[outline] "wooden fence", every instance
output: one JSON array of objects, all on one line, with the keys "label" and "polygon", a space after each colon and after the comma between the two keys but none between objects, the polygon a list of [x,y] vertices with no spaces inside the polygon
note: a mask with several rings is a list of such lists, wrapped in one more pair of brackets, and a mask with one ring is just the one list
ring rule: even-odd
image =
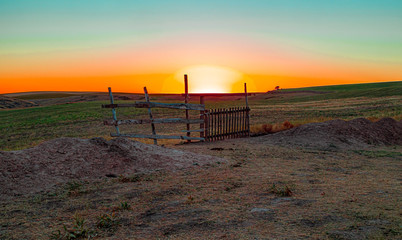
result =
[{"label": "wooden fence", "polygon": [[205,141],[213,141],[234,138],[245,137],[250,135],[249,118],[249,113],[250,109],[247,107],[234,107],[236,108],[220,109],[211,109],[205,111]]},{"label": "wooden fence", "polygon": [[[245,93],[246,107],[237,107],[225,109],[215,109],[205,110],[204,97],[209,95],[197,94],[200,98],[200,104],[192,104],[188,103],[189,97],[187,75],[184,75],[185,81],[185,103],[165,103],[151,102],[146,88],[144,86],[145,102],[139,102],[124,104],[115,104],[113,98],[111,87],[109,90],[110,104],[102,105],[102,108],[112,108],[113,119],[104,120],[104,125],[115,126],[117,133],[111,133],[112,137],[146,138],[153,139],[156,145],[158,139],[181,139],[190,142],[191,140],[208,141],[214,141],[232,138],[245,137],[250,135],[249,116],[250,108],[248,107],[247,88],[244,83]],[[116,109],[121,107],[148,108],[149,119],[131,119],[117,120]],[[160,135],[156,134],[155,124],[162,124],[165,123],[173,123],[186,124],[185,136],[177,135]],[[170,118],[158,119],[153,117],[152,108],[160,108],[181,109],[185,110],[185,118]],[[120,133],[119,125],[126,124],[151,124],[152,134]],[[199,118],[189,119],[189,110],[200,111]],[[200,129],[191,129],[189,124],[199,124]],[[199,132],[200,137],[192,137],[190,132]],[[234,95],[244,95],[242,94],[231,94]]]},{"label": "wooden fence", "polygon": [[[114,104],[113,96],[110,86],[109,88],[110,104],[106,104],[102,105],[102,108],[112,108],[113,119],[104,120],[105,125],[115,126],[116,130],[116,133],[111,133],[112,138],[113,137],[145,138],[154,139],[154,144],[157,145],[157,139],[169,139],[196,140],[204,141],[206,139],[202,137],[192,137],[188,134],[187,136],[167,135],[157,135],[156,132],[155,124],[170,123],[178,123],[185,124],[189,127],[187,131],[191,131],[189,129],[190,124],[204,124],[204,119],[190,119],[188,113],[185,118],[173,118],[157,119],[153,118],[152,112],[152,108],[160,108],[181,109],[186,110],[186,114],[189,110],[205,111],[205,105],[201,104],[190,104],[186,102],[184,103],[165,103],[151,102],[147,90],[144,86],[144,91],[146,102],[137,102],[129,104]],[[123,107],[148,108],[149,119],[133,119],[117,120],[116,108],[120,108]],[[127,124],[150,124],[152,129],[152,135],[147,134],[127,133],[120,133],[119,125],[124,125]]]}]

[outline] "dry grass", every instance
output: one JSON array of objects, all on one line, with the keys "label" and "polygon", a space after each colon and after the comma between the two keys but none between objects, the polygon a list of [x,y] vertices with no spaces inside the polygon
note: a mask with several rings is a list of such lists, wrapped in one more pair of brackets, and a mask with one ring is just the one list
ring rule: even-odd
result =
[{"label": "dry grass", "polygon": [[251,125],[250,127],[250,131],[252,135],[257,135],[274,133],[286,130],[299,126],[301,124],[295,125],[294,125],[288,121],[284,121],[283,123],[271,124],[261,124]]},{"label": "dry grass", "polygon": [[[382,149],[383,152],[399,152],[399,154],[384,154],[369,157],[361,152],[332,152],[284,148],[275,146],[256,144],[245,139],[234,139],[211,143],[177,145],[176,148],[227,158],[230,162],[226,164],[218,164],[173,172],[156,172],[147,174],[105,179],[98,182],[78,184],[81,191],[77,191],[76,184],[70,184],[65,188],[61,186],[53,192],[27,197],[22,196],[14,201],[1,204],[1,215],[0,222],[2,239],[45,239],[51,236],[62,236],[68,231],[82,231],[96,238],[135,239],[203,239],[207,236],[212,239],[238,239],[265,238],[288,239],[302,238],[319,239],[327,238],[334,239],[353,237],[398,239],[401,235],[400,207],[400,193],[399,188],[402,148]],[[122,202],[130,206],[128,210],[122,208]],[[77,215],[82,223],[77,226]],[[221,147],[222,151],[210,150]],[[71,191],[77,194],[67,194]]]}]

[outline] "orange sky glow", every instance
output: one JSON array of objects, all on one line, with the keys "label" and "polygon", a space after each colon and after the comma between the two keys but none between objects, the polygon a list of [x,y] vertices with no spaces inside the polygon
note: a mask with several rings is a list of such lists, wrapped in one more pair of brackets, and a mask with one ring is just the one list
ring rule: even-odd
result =
[{"label": "orange sky glow", "polygon": [[[28,5],[29,1],[0,3],[0,39],[0,93],[35,91],[106,91],[109,86],[116,92],[126,92],[141,93],[145,85],[150,93],[183,93],[183,75],[188,74],[191,92],[243,92],[243,82],[247,83],[249,92],[265,92],[277,86],[288,88],[356,83],[402,81],[402,49],[401,16],[396,7],[362,1],[350,5],[347,1],[343,8],[342,1],[335,6],[321,1],[309,1],[311,5],[296,4],[253,1],[249,2],[235,1],[231,4],[211,1],[196,4],[171,1],[166,7],[163,1],[154,0],[146,3],[123,3],[119,1],[94,4],[77,2],[70,2],[49,4],[45,1],[34,6]],[[388,13],[374,22],[370,16],[379,16],[384,13]],[[176,9],[187,14],[179,18]],[[167,11],[161,11],[163,4]]]}]

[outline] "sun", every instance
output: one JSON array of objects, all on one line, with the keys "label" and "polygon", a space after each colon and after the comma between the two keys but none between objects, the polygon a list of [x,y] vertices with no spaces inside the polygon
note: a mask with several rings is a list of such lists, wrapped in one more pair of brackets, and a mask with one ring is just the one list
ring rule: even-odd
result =
[{"label": "sun", "polygon": [[227,67],[223,67],[210,65],[197,65],[184,68],[180,70],[175,73],[173,78],[178,82],[183,83],[183,78],[184,74],[188,74],[189,88],[189,93],[229,93],[233,90],[233,85],[241,81],[244,77],[242,73],[233,69]]}]

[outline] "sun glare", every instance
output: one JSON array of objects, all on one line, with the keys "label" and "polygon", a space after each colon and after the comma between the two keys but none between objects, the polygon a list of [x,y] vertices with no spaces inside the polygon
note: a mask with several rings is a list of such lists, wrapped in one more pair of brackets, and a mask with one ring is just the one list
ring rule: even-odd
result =
[{"label": "sun glare", "polygon": [[233,88],[233,84],[237,83],[243,79],[243,74],[237,71],[230,68],[208,65],[197,65],[184,68],[178,71],[174,76],[176,81],[183,82],[183,78],[184,74],[188,74],[189,84],[189,93],[230,93]]}]

